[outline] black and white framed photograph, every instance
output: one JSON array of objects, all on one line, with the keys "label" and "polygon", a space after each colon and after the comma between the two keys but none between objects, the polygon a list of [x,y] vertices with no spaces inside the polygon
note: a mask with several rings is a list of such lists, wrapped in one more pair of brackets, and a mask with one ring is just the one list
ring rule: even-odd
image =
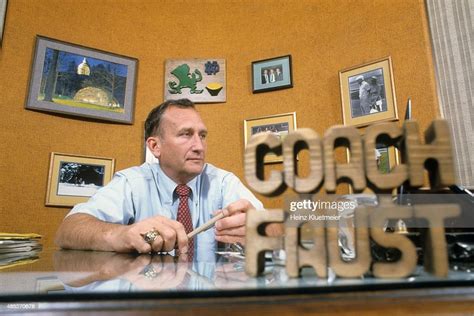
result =
[{"label": "black and white framed photograph", "polygon": [[26,107],[27,109],[65,114],[92,118],[128,124],[133,124],[137,70],[137,59],[82,46],[40,36],[37,36],[34,58]]},{"label": "black and white framed photograph", "polygon": [[261,60],[252,62],[252,73],[253,93],[257,93],[289,88],[293,87],[292,76],[291,54],[284,56]]},{"label": "black and white framed photograph", "polygon": [[377,121],[398,120],[398,113],[396,103],[394,82],[393,78],[391,58],[388,57],[383,59],[361,65],[343,70],[339,73],[341,89],[342,108],[344,125],[365,126]]},{"label": "black and white framed photograph", "polygon": [[[272,133],[277,136],[283,141],[286,136],[292,131],[296,130],[296,112],[290,112],[292,113],[287,113],[267,116],[263,117],[248,119],[244,120],[244,142],[246,146],[250,138],[254,135],[260,133]],[[270,153],[265,156],[264,163],[275,163],[282,162],[283,160],[282,156],[276,156],[274,153]]]},{"label": "black and white framed photograph", "polygon": [[112,178],[114,170],[115,159],[99,157],[65,154],[53,152],[51,156],[46,201],[46,205],[51,206],[73,206],[78,203],[87,201],[96,191],[107,184]]}]

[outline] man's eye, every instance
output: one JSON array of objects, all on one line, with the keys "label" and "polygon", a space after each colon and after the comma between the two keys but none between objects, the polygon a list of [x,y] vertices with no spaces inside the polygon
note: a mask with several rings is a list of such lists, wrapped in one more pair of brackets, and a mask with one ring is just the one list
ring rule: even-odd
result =
[{"label": "man's eye", "polygon": [[202,139],[206,139],[207,138],[207,134],[202,134],[200,135]]}]

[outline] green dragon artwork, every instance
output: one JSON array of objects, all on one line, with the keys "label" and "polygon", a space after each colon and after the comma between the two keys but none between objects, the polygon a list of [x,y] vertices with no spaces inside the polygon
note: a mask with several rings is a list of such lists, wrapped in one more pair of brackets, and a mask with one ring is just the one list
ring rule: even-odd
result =
[{"label": "green dragon artwork", "polygon": [[179,84],[173,81],[169,81],[168,84],[171,89],[168,91],[172,94],[182,94],[181,89],[185,88],[189,88],[191,94],[201,94],[204,90],[197,90],[197,86],[196,84],[202,80],[202,76],[201,72],[197,69],[194,70],[194,73],[191,74],[189,65],[183,64],[174,69],[171,73],[179,79]]}]

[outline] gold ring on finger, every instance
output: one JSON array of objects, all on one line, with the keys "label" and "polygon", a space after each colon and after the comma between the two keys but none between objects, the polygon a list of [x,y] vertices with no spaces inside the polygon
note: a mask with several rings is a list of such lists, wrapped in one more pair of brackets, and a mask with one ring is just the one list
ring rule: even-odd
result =
[{"label": "gold ring on finger", "polygon": [[155,229],[152,230],[147,232],[143,235],[144,241],[150,244],[152,244],[157,237],[160,236],[159,232]]}]

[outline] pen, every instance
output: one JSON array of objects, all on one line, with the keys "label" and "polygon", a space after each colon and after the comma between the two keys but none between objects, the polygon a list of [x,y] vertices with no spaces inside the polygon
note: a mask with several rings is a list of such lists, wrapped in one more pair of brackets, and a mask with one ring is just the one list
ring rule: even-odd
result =
[{"label": "pen", "polygon": [[226,209],[224,209],[211,219],[202,225],[198,227],[189,233],[187,235],[188,238],[192,238],[196,235],[204,231],[205,231],[214,226],[217,221],[229,215],[229,211]]}]

